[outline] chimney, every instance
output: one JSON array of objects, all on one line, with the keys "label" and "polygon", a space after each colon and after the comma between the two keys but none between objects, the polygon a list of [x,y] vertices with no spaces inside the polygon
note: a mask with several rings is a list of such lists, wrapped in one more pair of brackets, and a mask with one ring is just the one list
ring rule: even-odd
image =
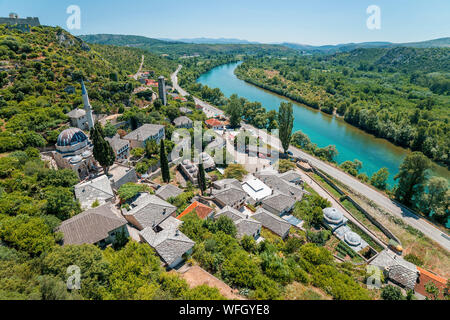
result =
[{"label": "chimney", "polygon": [[175,233],[175,235],[177,238],[180,234],[180,231],[177,229]]},{"label": "chimney", "polygon": [[167,211],[166,207],[165,209],[164,207],[163,214],[164,215],[166,215]]}]

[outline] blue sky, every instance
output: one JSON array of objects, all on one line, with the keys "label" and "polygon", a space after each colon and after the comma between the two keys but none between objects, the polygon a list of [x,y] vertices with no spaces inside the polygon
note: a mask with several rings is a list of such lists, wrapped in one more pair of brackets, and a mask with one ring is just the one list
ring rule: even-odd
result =
[{"label": "blue sky", "polygon": [[[81,9],[81,29],[70,31],[75,34],[86,34],[105,33],[141,35],[156,38],[191,38],[195,37],[228,38],[236,38],[262,42],[292,42],[316,45],[372,41],[411,42],[450,36],[450,0],[369,0],[269,0],[107,0],[0,0],[0,16],[6,16],[11,12],[17,12],[21,17],[38,16],[44,25],[58,25],[65,28],[67,19],[66,8],[70,5],[78,5]],[[381,30],[369,30],[366,26],[367,15],[366,8],[370,5],[378,5],[381,10]]]}]

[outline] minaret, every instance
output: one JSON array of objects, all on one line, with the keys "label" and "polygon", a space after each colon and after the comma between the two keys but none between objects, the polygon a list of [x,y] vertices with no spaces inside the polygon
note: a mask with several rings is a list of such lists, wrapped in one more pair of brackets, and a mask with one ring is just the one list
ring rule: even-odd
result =
[{"label": "minaret", "polygon": [[167,104],[167,100],[166,89],[165,80],[163,76],[160,76],[158,79],[159,94],[159,98],[160,98],[164,106],[168,105]]},{"label": "minaret", "polygon": [[93,128],[94,126],[94,124],[92,110],[89,100],[88,94],[83,80],[81,80],[82,92],[82,96],[84,105],[84,109],[86,112],[87,121],[88,127],[89,130]]}]

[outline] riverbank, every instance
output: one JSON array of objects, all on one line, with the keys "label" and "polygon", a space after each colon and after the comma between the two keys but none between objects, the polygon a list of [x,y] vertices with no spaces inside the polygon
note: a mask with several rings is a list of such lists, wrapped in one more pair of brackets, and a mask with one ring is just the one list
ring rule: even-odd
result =
[{"label": "riverbank", "polygon": [[[361,120],[354,121],[354,116],[349,115],[348,101],[346,107],[342,109],[342,96],[337,98],[334,102],[334,95],[326,101],[321,102],[322,100],[316,96],[307,98],[303,96],[303,92],[299,93],[295,86],[296,82],[289,81],[285,78],[285,74],[281,75],[279,71],[272,71],[265,70],[263,66],[253,66],[253,68],[246,66],[245,62],[238,65],[235,69],[234,74],[238,79],[258,88],[292,101],[305,107],[308,107],[321,112],[326,115],[337,116],[351,126],[371,135],[375,138],[385,140],[400,148],[404,148],[407,152],[411,151],[409,147],[413,149],[412,151],[421,151],[433,161],[434,169],[438,176],[442,176],[450,181],[450,174],[448,162],[441,162],[432,157],[420,148],[417,147],[416,137],[414,138],[416,128],[412,127],[410,132],[404,132],[405,137],[412,135],[407,139],[402,141],[401,143],[389,134],[388,129],[393,130],[388,126],[385,131],[375,130],[360,124]],[[362,111],[367,112],[362,115],[365,118],[373,116],[366,109]],[[311,87],[306,91],[306,95],[311,95]],[[272,82],[268,80],[277,80],[273,85],[265,82]],[[361,117],[357,111],[356,118]],[[426,136],[419,145],[424,143]],[[265,71],[265,77],[260,74]],[[380,121],[376,118],[371,121]],[[417,132],[417,134],[425,134],[422,132]],[[405,123],[404,127],[408,127]],[[428,121],[435,120],[434,118]],[[406,147],[405,143],[409,144]],[[266,80],[259,80],[261,78]],[[374,109],[369,110],[374,111]]]},{"label": "riverbank", "polygon": [[[355,178],[328,164],[296,148],[290,147],[295,156],[305,159],[319,169],[350,188],[357,191],[362,195],[391,215],[396,219],[400,219],[406,224],[420,231],[428,237],[438,243],[448,251],[450,247],[449,241],[441,231],[422,218],[405,208],[400,206],[378,191],[373,189]],[[251,101],[258,101],[258,95],[262,90],[252,86],[250,90],[242,92],[242,89],[247,89],[251,86],[238,79],[234,74],[234,66],[226,65],[217,68],[211,71],[201,79],[198,80],[198,83],[207,84],[215,88],[221,88],[226,96],[235,93],[245,97]],[[389,156],[387,151],[381,147],[380,161],[386,160]],[[232,86],[220,87],[220,80],[228,81],[232,76]],[[272,102],[272,108],[279,105],[280,98],[276,97]],[[310,117],[306,113],[306,124],[312,123],[314,119]],[[354,150],[355,144],[360,144],[361,140],[349,144]],[[370,151],[371,149],[367,149],[367,144],[363,144],[362,151]],[[219,76],[212,74],[216,70],[220,70]],[[306,108],[295,108],[295,110],[306,110]],[[339,130],[346,132],[347,126]],[[336,121],[330,123],[336,127]],[[322,132],[327,133],[327,130],[319,132],[320,137]],[[254,127],[247,126],[250,130]],[[336,133],[331,135],[336,138]],[[254,99],[249,98],[253,94]],[[240,94],[238,93],[249,93],[247,94]]]}]

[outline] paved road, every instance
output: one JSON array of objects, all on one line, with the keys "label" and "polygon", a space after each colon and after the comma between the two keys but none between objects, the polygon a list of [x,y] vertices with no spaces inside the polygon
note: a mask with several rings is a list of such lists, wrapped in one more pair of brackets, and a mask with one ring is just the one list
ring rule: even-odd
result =
[{"label": "paved road", "polygon": [[[361,182],[357,179],[326,163],[306,153],[295,147],[291,146],[290,151],[297,157],[308,160],[312,165],[371,200],[390,214],[401,219],[407,224],[420,231],[450,252],[450,237],[444,233],[425,219],[416,215],[406,208],[394,202],[385,195]],[[277,139],[249,125],[244,125],[244,127],[258,132],[264,142],[269,144],[281,151],[281,142]],[[199,99],[195,98],[197,104],[204,106],[206,115],[215,113],[223,115],[222,111],[204,102]],[[177,75],[183,66],[180,65],[176,72],[172,76],[172,82],[175,88],[179,91],[182,96],[188,93],[179,87]]]},{"label": "paved road", "polygon": [[133,76],[134,80],[137,80],[139,76],[141,73],[143,66],[145,58],[144,54],[143,56],[142,54],[142,58],[140,66],[136,74]]},{"label": "paved road", "polygon": [[[202,106],[203,108],[204,113],[206,114],[208,118],[219,116],[224,116],[224,112],[221,110],[195,97],[194,96],[194,100],[196,104]],[[188,96],[189,94],[183,89],[179,86],[178,81],[178,74],[181,69],[182,69],[182,65],[179,65],[178,69],[171,75],[171,79],[173,86],[173,88],[177,90],[181,96]]]},{"label": "paved road", "polygon": [[[409,210],[393,201],[383,194],[372,188],[364,184],[357,179],[326,163],[296,148],[291,146],[290,150],[296,158],[297,157],[308,160],[312,165],[366,197],[394,216],[400,218],[407,224],[422,232],[431,239],[439,244],[448,251],[450,251],[450,241],[443,232],[424,219],[416,215]],[[269,144],[273,145],[277,149],[281,150],[281,142],[276,138],[270,137],[261,130],[259,134],[265,143],[270,138]],[[256,129],[248,125],[244,125],[244,127],[249,128]]]},{"label": "paved road", "polygon": [[370,230],[358,220],[353,217],[342,204],[334,199],[334,197],[329,194],[326,189],[325,189],[320,185],[313,180],[306,174],[300,170],[296,171],[301,175],[303,180],[315,191],[322,197],[330,201],[333,207],[340,210],[344,215],[348,219],[356,225],[361,229],[365,231],[371,238],[384,248],[387,248],[386,244],[382,241]]}]

